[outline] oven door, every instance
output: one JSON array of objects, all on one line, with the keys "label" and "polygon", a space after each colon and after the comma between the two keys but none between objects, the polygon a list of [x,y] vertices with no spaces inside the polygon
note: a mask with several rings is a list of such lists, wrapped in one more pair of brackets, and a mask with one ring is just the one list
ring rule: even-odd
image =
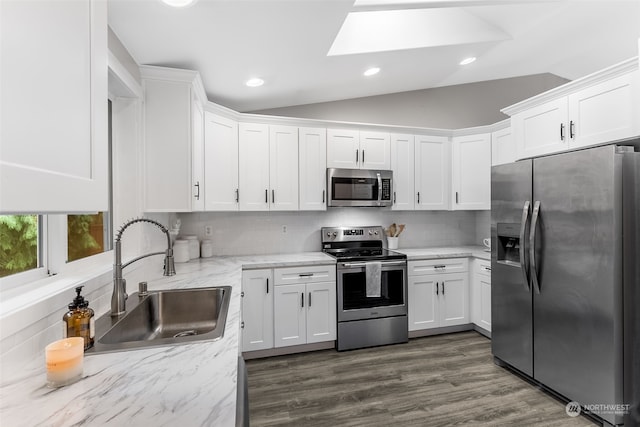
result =
[{"label": "oven door", "polygon": [[366,262],[350,262],[338,263],[337,272],[338,314],[337,312],[338,321],[347,321],[407,315],[407,270],[406,261],[382,261],[381,276],[381,297],[366,297]]}]

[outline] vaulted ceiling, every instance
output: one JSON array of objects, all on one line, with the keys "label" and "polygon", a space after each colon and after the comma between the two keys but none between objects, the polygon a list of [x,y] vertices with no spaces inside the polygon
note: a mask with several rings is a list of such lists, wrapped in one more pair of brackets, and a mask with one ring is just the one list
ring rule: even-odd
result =
[{"label": "vaulted ceiling", "polygon": [[[199,0],[187,8],[173,8],[157,0],[109,0],[109,24],[138,63],[190,69],[200,71],[209,100],[240,111],[247,111],[415,90],[548,72],[572,80],[637,55],[640,35],[640,0],[536,0],[402,0],[391,6],[387,0],[259,0]],[[248,88],[244,82],[253,77],[264,79],[264,86]],[[376,75],[364,78],[363,72],[374,65],[382,70]],[[458,65],[461,60],[471,56],[477,57],[477,61],[465,66]]]}]

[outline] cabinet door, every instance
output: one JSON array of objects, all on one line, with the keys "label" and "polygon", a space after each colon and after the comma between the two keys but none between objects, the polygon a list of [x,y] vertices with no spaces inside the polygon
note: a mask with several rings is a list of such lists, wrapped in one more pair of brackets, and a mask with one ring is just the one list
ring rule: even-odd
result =
[{"label": "cabinet door", "polygon": [[273,348],[274,344],[274,325],[273,321],[274,299],[272,273],[270,269],[263,270],[245,270],[242,274],[242,304],[241,308],[242,312],[242,351],[252,351]]},{"label": "cabinet door", "polygon": [[568,104],[566,97],[564,97],[516,114],[512,117],[512,123],[515,131],[516,149],[518,159],[533,157],[564,150],[568,148],[569,132],[567,128]]},{"label": "cabinet door", "polygon": [[450,168],[450,144],[447,137],[427,136],[421,136],[417,135],[415,138],[415,183],[416,201],[415,208],[423,210],[445,210],[449,209]]},{"label": "cabinet door", "polygon": [[320,128],[299,128],[299,210],[326,210],[326,171],[327,165],[326,161],[327,157],[326,144],[326,129]]},{"label": "cabinet door", "polygon": [[192,211],[203,211],[205,207],[204,174],[204,125],[203,108],[197,100],[193,99],[192,104],[192,137],[193,141],[192,160]]},{"label": "cabinet door", "polygon": [[358,169],[360,166],[360,153],[359,149],[360,143],[360,133],[356,130],[351,130],[327,129],[327,168],[339,168]]},{"label": "cabinet door", "polygon": [[0,99],[0,213],[73,212],[95,212],[108,210],[107,71],[107,1],[36,2],[32,1],[0,1],[0,84],[2,93]]},{"label": "cabinet door", "polygon": [[360,169],[369,169],[390,170],[391,168],[390,151],[390,135],[387,133],[380,132],[360,131],[360,155],[361,159],[360,164]]},{"label": "cabinet door", "polygon": [[511,127],[491,133],[491,146],[492,150],[491,163],[492,166],[515,162],[517,158],[516,147],[511,128]]},{"label": "cabinet door", "polygon": [[189,212],[192,208],[192,128],[191,107],[192,99],[191,86],[188,82],[154,79],[143,79],[145,98],[145,136],[144,151],[145,173],[145,212]]},{"label": "cabinet door", "polygon": [[306,344],[306,323],[305,290],[306,288],[304,284],[296,284],[294,285],[280,285],[275,287],[274,303],[275,313],[274,321],[275,343],[275,348],[280,347],[303,344]]},{"label": "cabinet door", "polygon": [[270,200],[270,210],[298,210],[298,128],[290,126],[270,126],[269,139],[269,166],[270,176],[269,180],[270,192],[269,196]]},{"label": "cabinet door", "polygon": [[306,286],[307,299],[306,304],[307,308],[306,331],[306,343],[312,343],[336,340],[336,330],[337,326],[336,311],[336,281],[332,282],[308,283]]},{"label": "cabinet door", "polygon": [[440,326],[444,327],[465,324],[469,322],[469,316],[468,301],[469,297],[468,282],[468,275],[465,273],[455,273],[436,276],[436,280],[439,285],[440,295]]},{"label": "cabinet door", "polygon": [[205,112],[205,142],[204,153],[206,173],[204,190],[205,198],[205,211],[238,211],[238,158],[239,154],[238,145],[238,123],[232,120],[214,115],[209,112]]},{"label": "cabinet door", "polygon": [[484,275],[480,275],[479,278],[480,309],[479,316],[479,326],[491,332],[491,278]]},{"label": "cabinet door", "polygon": [[640,134],[640,101],[637,93],[640,77],[640,70],[632,73],[626,74],[569,95],[569,144],[570,148],[584,147],[632,137]]},{"label": "cabinet door", "polygon": [[391,134],[391,168],[393,172],[393,210],[413,210],[415,205],[415,200],[414,169],[415,165],[414,136],[402,134]]},{"label": "cabinet door", "polygon": [[268,125],[257,124],[239,123],[239,191],[240,197],[239,204],[240,210],[247,211],[265,211],[269,209],[269,136]]},{"label": "cabinet door", "polygon": [[452,210],[489,210],[491,206],[490,188],[491,184],[491,134],[483,134],[454,137],[452,143],[453,153],[452,194]]},{"label": "cabinet door", "polygon": [[409,276],[408,283],[408,315],[409,331],[419,330],[433,328],[439,326],[439,295],[436,294],[436,281],[437,275],[414,276]]}]

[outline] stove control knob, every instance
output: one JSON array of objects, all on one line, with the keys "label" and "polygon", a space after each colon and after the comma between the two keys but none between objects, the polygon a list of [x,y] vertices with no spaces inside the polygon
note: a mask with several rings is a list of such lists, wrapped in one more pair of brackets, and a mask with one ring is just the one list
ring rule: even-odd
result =
[{"label": "stove control knob", "polygon": [[377,235],[378,235],[378,231],[375,231],[374,234]]},{"label": "stove control knob", "polygon": [[327,232],[327,237],[330,237],[331,236],[331,232]]},{"label": "stove control knob", "polygon": [[333,232],[333,237],[336,237],[337,236],[337,232]]},{"label": "stove control knob", "polygon": [[374,233],[371,231],[369,231],[368,234],[371,235]]}]

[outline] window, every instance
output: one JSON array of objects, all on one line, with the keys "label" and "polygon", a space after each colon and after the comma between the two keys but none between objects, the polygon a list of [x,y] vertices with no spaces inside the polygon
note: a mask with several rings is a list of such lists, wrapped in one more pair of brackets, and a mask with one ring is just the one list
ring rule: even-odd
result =
[{"label": "window", "polygon": [[112,179],[112,116],[111,101],[109,101],[108,137],[109,203],[109,211],[92,214],[68,215],[0,215],[0,278],[10,278],[3,280],[2,287],[18,285],[44,277],[48,274],[56,274],[62,265],[54,265],[59,258],[58,264],[74,261],[112,249],[112,220],[113,202]]},{"label": "window", "polygon": [[0,215],[0,277],[5,277],[14,274],[35,269],[42,266],[42,258],[40,254],[41,218],[37,215]]}]

